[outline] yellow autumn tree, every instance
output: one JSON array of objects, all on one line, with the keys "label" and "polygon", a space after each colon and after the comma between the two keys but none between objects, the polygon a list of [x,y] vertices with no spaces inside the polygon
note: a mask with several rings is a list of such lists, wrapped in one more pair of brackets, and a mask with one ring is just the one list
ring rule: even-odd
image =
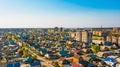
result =
[{"label": "yellow autumn tree", "polygon": [[93,52],[94,53],[100,52],[99,51],[99,46],[97,45],[93,45],[91,48]]}]

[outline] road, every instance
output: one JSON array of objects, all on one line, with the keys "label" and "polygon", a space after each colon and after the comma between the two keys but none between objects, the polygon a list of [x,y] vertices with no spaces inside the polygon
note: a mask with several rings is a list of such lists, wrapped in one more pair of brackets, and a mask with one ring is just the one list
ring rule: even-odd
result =
[{"label": "road", "polygon": [[26,47],[25,49],[29,51],[32,55],[36,56],[38,60],[40,60],[42,65],[53,67],[55,66],[51,65],[51,63],[52,61],[45,59],[42,57],[36,54],[28,48]]}]

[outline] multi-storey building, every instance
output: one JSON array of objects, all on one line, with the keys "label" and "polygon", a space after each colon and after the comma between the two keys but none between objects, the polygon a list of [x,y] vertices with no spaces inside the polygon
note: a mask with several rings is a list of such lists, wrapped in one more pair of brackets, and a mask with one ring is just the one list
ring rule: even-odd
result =
[{"label": "multi-storey building", "polygon": [[64,28],[62,27],[60,27],[60,32],[64,32]]},{"label": "multi-storey building", "polygon": [[114,43],[118,43],[118,41],[117,37],[113,36],[112,37],[112,42]]},{"label": "multi-storey building", "polygon": [[113,30],[114,33],[119,33],[119,31],[117,27],[114,27]]},{"label": "multi-storey building", "polygon": [[54,29],[54,32],[58,32],[59,30],[58,26],[57,28],[56,26]]},{"label": "multi-storey building", "polygon": [[54,30],[52,29],[48,29],[48,33],[54,33]]},{"label": "multi-storey building", "polygon": [[79,30],[75,32],[71,32],[70,35],[71,38],[76,38],[74,39],[81,42],[85,42],[88,43],[92,42],[92,33],[93,32],[89,31],[84,30],[86,31],[80,30]]},{"label": "multi-storey building", "polygon": [[76,34],[76,32],[70,32],[70,36],[71,38],[75,38]]},{"label": "multi-storey building", "polygon": [[92,42],[92,32],[90,31],[82,31],[82,42],[84,42],[88,43]]},{"label": "multi-storey building", "polygon": [[94,30],[96,31],[92,31],[93,35],[95,35],[102,36],[102,31],[100,30]]},{"label": "multi-storey building", "polygon": [[107,36],[106,41],[111,42],[112,42],[112,36]]},{"label": "multi-storey building", "polygon": [[119,36],[118,41],[119,47],[120,45],[120,38]]},{"label": "multi-storey building", "polygon": [[82,41],[82,31],[78,31],[74,34],[76,35],[75,38],[77,41]]}]

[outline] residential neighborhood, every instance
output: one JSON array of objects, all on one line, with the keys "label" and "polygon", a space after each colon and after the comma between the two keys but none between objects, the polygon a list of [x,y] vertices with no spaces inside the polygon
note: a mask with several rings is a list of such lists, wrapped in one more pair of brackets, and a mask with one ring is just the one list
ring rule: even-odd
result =
[{"label": "residential neighborhood", "polygon": [[56,28],[33,28],[19,29],[21,28],[15,29],[0,29],[0,67],[50,67],[48,66],[53,67],[115,67],[120,66],[120,28],[114,27],[116,28],[102,28],[80,29],[74,29],[58,27],[54,27]]},{"label": "residential neighborhood", "polygon": [[120,0],[0,0],[0,67],[120,67]]}]

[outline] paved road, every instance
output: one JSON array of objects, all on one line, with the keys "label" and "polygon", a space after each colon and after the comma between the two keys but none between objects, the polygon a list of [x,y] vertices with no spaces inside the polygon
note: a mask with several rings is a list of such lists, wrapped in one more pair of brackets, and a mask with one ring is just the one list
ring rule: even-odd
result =
[{"label": "paved road", "polygon": [[33,55],[34,55],[38,58],[37,59],[42,61],[41,64],[46,66],[55,67],[52,65],[51,64],[52,61],[45,59],[42,57],[36,54],[28,48],[24,48],[27,50]]}]

